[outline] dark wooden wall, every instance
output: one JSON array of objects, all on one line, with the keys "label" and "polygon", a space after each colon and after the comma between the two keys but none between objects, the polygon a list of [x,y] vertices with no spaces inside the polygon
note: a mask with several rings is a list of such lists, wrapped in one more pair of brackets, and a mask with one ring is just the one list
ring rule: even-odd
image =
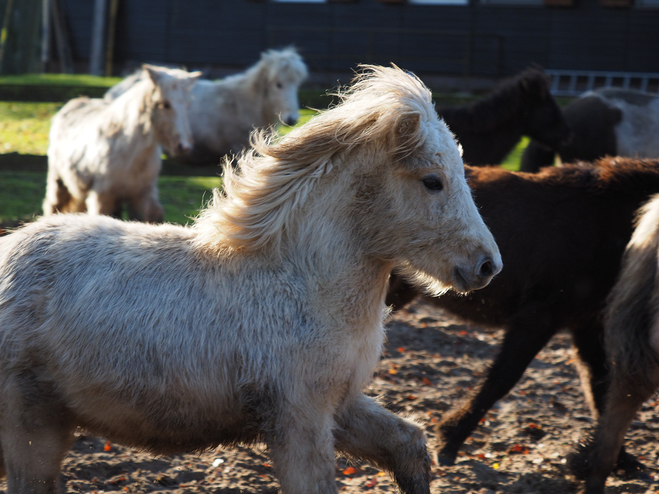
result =
[{"label": "dark wooden wall", "polygon": [[[121,0],[117,22],[115,58],[117,68],[128,62],[154,62],[184,64],[191,68],[211,66],[245,66],[254,62],[263,49],[293,44],[298,47],[313,71],[346,71],[360,62],[395,63],[405,68],[426,73],[500,77],[514,73],[534,62],[551,69],[659,72],[659,9],[628,8],[617,9],[600,6],[600,0],[576,0],[576,5],[568,8],[537,6],[497,6],[481,4],[474,0],[467,6],[429,6],[383,3],[376,0],[320,4],[261,2],[242,0]],[[63,0],[73,40],[75,58],[86,60],[89,56],[93,1],[85,0]]]}]

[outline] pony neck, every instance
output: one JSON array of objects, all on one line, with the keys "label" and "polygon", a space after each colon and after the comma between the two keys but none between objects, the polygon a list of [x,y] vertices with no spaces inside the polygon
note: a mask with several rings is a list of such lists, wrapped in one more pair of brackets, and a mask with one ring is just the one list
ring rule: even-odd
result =
[{"label": "pony neck", "polygon": [[361,229],[355,204],[353,176],[347,171],[333,173],[343,173],[341,177],[325,177],[319,181],[298,213],[302,213],[298,221],[292,221],[286,224],[287,234],[282,240],[281,252],[283,262],[307,267],[312,274],[306,282],[317,290],[326,290],[330,286],[336,291],[337,303],[344,307],[348,304],[360,304],[364,307],[376,306],[380,318],[389,275],[394,266],[393,262],[385,261],[374,254],[367,238],[359,233]]},{"label": "pony neck", "polygon": [[152,106],[150,100],[154,88],[154,84],[150,79],[146,78],[135,84],[109,104],[109,110],[113,123],[123,129],[125,135],[131,136],[144,144],[144,146],[158,146],[151,119]]},{"label": "pony neck", "polygon": [[232,93],[241,95],[233,99],[238,102],[243,101],[248,103],[241,107],[240,111],[242,115],[250,117],[251,122],[250,127],[265,127],[273,123],[271,118],[272,112],[267,103],[267,68],[263,60],[248,69],[244,72],[230,76],[223,81],[224,87],[218,87],[217,90],[222,91],[228,87]]}]

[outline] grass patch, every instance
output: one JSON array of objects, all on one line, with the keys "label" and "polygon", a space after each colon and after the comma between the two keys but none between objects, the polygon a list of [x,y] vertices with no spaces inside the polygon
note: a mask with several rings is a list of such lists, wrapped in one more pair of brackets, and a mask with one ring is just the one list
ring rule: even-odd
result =
[{"label": "grass patch", "polygon": [[45,195],[45,189],[46,179],[45,174],[25,172],[0,172],[0,221],[4,223],[8,222],[23,221],[30,221],[42,213],[41,205]]},{"label": "grass patch", "polygon": [[61,107],[61,103],[35,103],[13,102],[0,102],[0,153],[18,152],[24,154],[46,155],[48,145],[48,134],[52,117]]},{"label": "grass patch", "polygon": [[22,74],[20,75],[14,75],[0,76],[0,85],[16,85],[73,86],[110,87],[121,81],[122,77],[102,77],[84,74]]},{"label": "grass patch", "polygon": [[[46,174],[26,172],[0,172],[0,222],[9,223],[20,221],[31,221],[42,214],[42,202],[45,195]],[[200,209],[212,196],[212,189],[221,185],[221,177],[159,177],[160,200],[165,209],[165,221],[180,224],[191,223],[191,219],[197,215]]]},{"label": "grass patch", "polygon": [[511,171],[519,171],[521,164],[521,160],[522,154],[525,149],[529,145],[530,139],[526,136],[522,136],[521,140],[517,144],[506,157],[502,162],[501,165],[504,168]]},{"label": "grass patch", "polygon": [[160,200],[165,210],[165,221],[173,223],[182,224],[191,223],[193,219],[197,216],[200,210],[212,197],[212,189],[220,187],[222,182],[220,177],[159,177],[159,183]]}]

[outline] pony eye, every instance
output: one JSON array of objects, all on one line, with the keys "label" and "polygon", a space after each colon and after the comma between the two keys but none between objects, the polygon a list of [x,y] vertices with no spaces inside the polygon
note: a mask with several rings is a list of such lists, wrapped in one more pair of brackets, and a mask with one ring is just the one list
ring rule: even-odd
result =
[{"label": "pony eye", "polygon": [[158,106],[161,108],[168,110],[171,109],[171,103],[168,101],[162,101],[164,102],[160,102]]},{"label": "pony eye", "polygon": [[441,191],[443,188],[443,184],[441,179],[436,175],[428,175],[422,179],[424,186],[429,190],[435,192]]},{"label": "pony eye", "polygon": [[283,84],[279,81],[276,82],[276,86],[278,89],[282,89],[283,88]]}]

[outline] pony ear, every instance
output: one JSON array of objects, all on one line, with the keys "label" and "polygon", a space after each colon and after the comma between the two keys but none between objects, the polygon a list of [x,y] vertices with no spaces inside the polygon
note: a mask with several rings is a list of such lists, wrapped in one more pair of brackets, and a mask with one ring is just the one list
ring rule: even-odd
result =
[{"label": "pony ear", "polygon": [[542,97],[546,96],[548,88],[548,85],[545,78],[541,73],[536,72],[522,79],[522,87],[525,92],[538,95]]},{"label": "pony ear", "polygon": [[399,117],[396,123],[396,131],[398,139],[401,143],[408,141],[411,138],[417,135],[420,128],[420,115],[416,112],[407,112]]},{"label": "pony ear", "polygon": [[421,123],[421,118],[419,113],[410,111],[404,113],[397,118],[395,125],[395,132],[394,145],[395,153],[401,157],[409,155],[417,147],[419,140],[419,134]]},{"label": "pony ear", "polygon": [[159,80],[160,80],[163,74],[163,72],[157,67],[152,65],[146,64],[145,63],[142,67],[147,73],[149,77],[152,81],[154,84],[158,84]]},{"label": "pony ear", "polygon": [[195,83],[202,75],[202,71],[195,71],[197,72],[193,72],[189,73],[187,80],[188,87],[191,88]]}]

